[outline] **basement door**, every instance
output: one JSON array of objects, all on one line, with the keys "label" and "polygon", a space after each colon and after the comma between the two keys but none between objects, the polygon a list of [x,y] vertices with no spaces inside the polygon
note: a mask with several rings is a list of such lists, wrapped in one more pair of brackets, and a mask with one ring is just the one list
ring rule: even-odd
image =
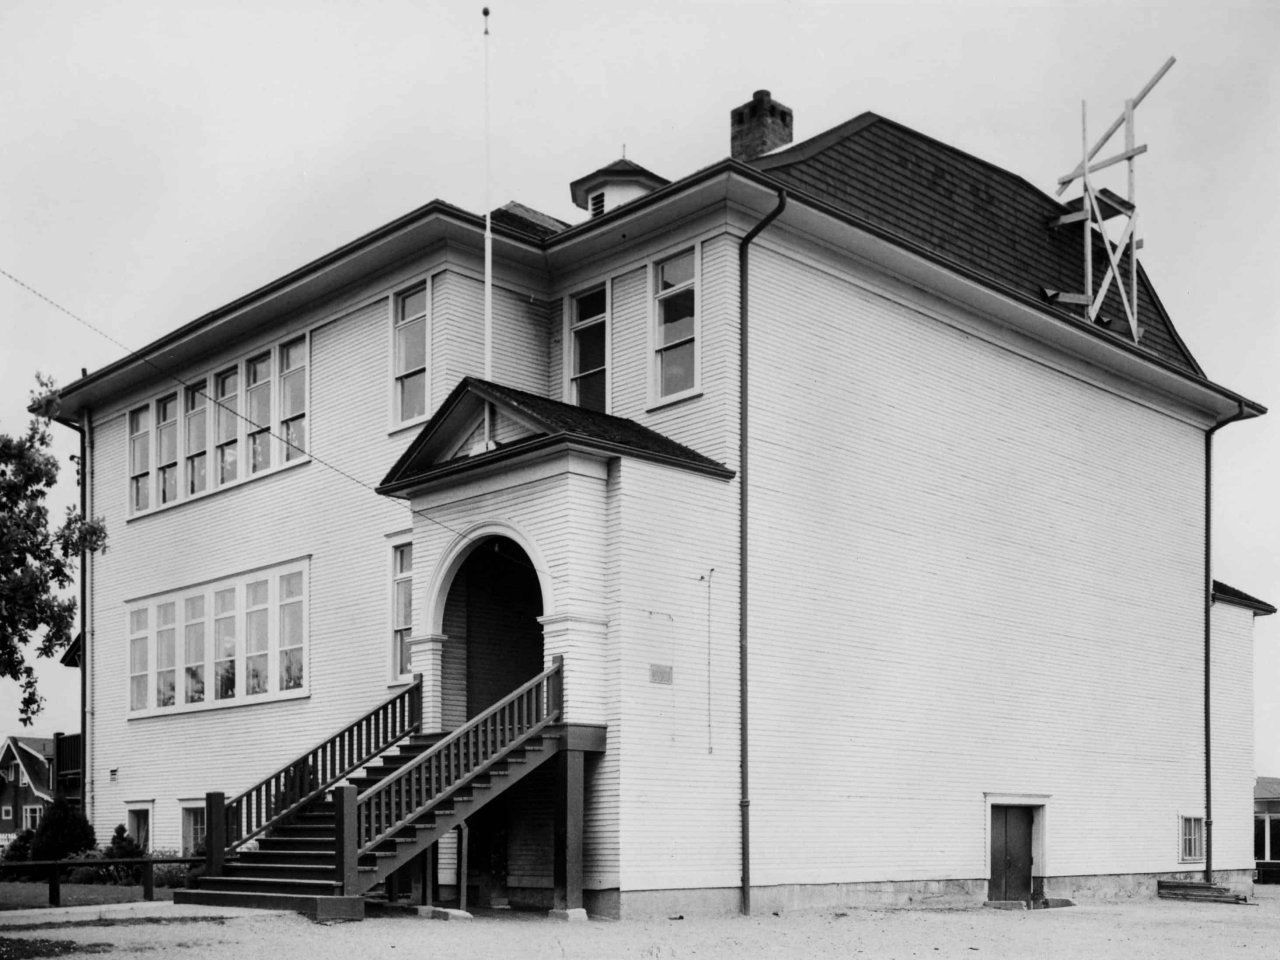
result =
[{"label": "basement door", "polygon": [[1033,806],[992,805],[991,810],[991,871],[988,899],[992,901],[1030,900],[1032,893],[1032,840]]}]

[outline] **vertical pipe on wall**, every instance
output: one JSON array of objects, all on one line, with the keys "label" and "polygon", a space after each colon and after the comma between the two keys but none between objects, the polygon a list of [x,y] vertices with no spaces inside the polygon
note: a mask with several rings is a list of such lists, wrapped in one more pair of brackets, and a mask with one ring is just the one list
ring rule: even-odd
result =
[{"label": "vertical pipe on wall", "polygon": [[1221,427],[1244,418],[1246,413],[1242,402],[1236,414],[1211,426],[1205,433],[1204,478],[1204,591],[1204,739],[1204,771],[1205,807],[1204,830],[1205,866],[1205,883],[1213,883],[1212,761],[1211,682],[1211,617],[1213,585],[1211,548],[1212,544],[1212,468],[1213,436]]},{"label": "vertical pipe on wall", "polygon": [[741,863],[741,911],[745,916],[751,913],[748,709],[748,461],[748,396],[749,380],[748,319],[749,315],[748,250],[755,237],[783,212],[787,203],[787,192],[779,188],[777,206],[745,235],[739,246],[739,307],[740,337],[739,360],[739,473],[740,495],[739,533],[740,539],[739,562],[739,626],[740,764]]}]

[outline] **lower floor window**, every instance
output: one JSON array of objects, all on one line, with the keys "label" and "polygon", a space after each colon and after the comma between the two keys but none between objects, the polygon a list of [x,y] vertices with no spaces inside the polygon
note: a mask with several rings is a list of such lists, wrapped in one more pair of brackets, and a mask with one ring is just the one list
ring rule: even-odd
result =
[{"label": "lower floor window", "polygon": [[1202,817],[1181,817],[1181,859],[1187,861],[1204,859],[1204,821]]},{"label": "lower floor window", "polygon": [[37,805],[23,807],[23,830],[34,830],[37,828],[41,818],[42,808]]},{"label": "lower floor window", "polygon": [[129,836],[133,838],[144,851],[150,851],[150,808],[128,808],[126,828]]},{"label": "lower floor window", "polygon": [[306,690],[308,633],[308,566],[305,560],[278,565],[140,601],[130,605],[127,651],[131,708],[134,713],[224,706],[270,699],[274,695]]},{"label": "lower floor window", "polygon": [[184,856],[203,855],[206,831],[206,811],[202,805],[182,808],[182,852]]}]

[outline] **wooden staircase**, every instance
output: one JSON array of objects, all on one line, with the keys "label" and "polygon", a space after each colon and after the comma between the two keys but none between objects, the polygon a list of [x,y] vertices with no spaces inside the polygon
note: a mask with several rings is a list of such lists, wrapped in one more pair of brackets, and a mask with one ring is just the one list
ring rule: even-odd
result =
[{"label": "wooden staircase", "polygon": [[419,733],[418,712],[397,711],[395,721],[355,737],[363,746],[339,748],[336,762],[315,764],[334,739],[346,736],[368,716],[263,781],[276,784],[264,798],[261,783],[225,805],[218,793],[207,798],[209,867],[193,888],[175,891],[175,902],[294,910],[317,919],[357,919],[364,916],[364,895],[407,864],[424,855],[450,831],[557,754],[567,741],[561,719],[561,663],[557,663],[448,735]]}]

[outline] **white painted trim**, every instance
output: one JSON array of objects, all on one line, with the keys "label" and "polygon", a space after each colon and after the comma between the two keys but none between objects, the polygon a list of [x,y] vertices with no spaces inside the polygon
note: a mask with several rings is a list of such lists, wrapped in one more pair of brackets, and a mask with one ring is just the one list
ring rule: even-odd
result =
[{"label": "white painted trim", "polygon": [[[435,271],[422,279],[401,285],[390,292],[387,298],[388,305],[386,322],[387,350],[387,382],[389,389],[388,436],[424,423],[430,419],[432,390],[431,374],[432,368],[433,313],[435,281],[441,271]],[[398,305],[402,296],[420,286],[424,295],[424,311],[422,317],[424,325],[424,407],[421,415],[407,419],[400,419],[399,399],[396,387],[398,377],[396,371],[396,332],[398,325]]]},{"label": "white painted trim", "polygon": [[578,405],[573,389],[574,374],[573,361],[574,304],[578,298],[597,289],[604,290],[605,300],[603,318],[604,334],[605,413],[611,414],[613,409],[613,396],[614,366],[612,352],[613,330],[613,286],[615,277],[609,275],[604,280],[577,288],[567,293],[561,298],[562,308],[562,347],[563,351],[561,396],[566,403]]},{"label": "white painted trim", "polygon": [[[696,240],[691,244],[677,244],[669,251],[654,257],[646,263],[646,297],[648,325],[648,348],[647,359],[648,369],[646,409],[651,410],[700,395],[702,391],[702,355],[703,275],[704,240]],[[657,287],[657,267],[662,263],[679,256],[689,250],[693,255],[694,328],[693,333],[693,382],[690,388],[668,395],[661,395],[659,352],[661,345],[659,341],[659,299]]]},{"label": "white painted trim", "polygon": [[[22,811],[21,830],[36,829],[43,818],[44,807],[41,805],[22,804]],[[30,811],[36,811],[36,824],[32,827],[27,827],[27,813]]]},{"label": "white painted trim", "polygon": [[[387,627],[384,635],[390,639],[389,683],[411,683],[412,671],[404,674],[398,670],[400,653],[395,642],[395,609],[396,585],[399,580],[408,579],[411,585],[410,590],[411,601],[410,614],[410,638],[415,637],[414,622],[417,608],[416,595],[412,585],[417,579],[417,549],[410,530],[399,539],[388,539],[387,568]],[[414,570],[406,577],[396,577],[396,551],[405,546],[412,548],[414,553]]]},{"label": "white painted trim", "polygon": [[148,834],[144,843],[140,843],[145,853],[150,853],[153,848],[153,838],[156,830],[155,803],[154,799],[143,801],[125,801],[125,818],[124,822],[127,832],[136,841],[140,840],[130,829],[129,814],[136,812],[146,812],[148,816]]},{"label": "white painted trim", "polygon": [[984,839],[984,879],[991,878],[991,835],[992,807],[997,805],[1031,807],[1033,811],[1032,836],[1032,878],[1050,876],[1047,852],[1048,847],[1049,809],[1052,794],[987,792],[984,795],[984,821],[982,831]]}]

